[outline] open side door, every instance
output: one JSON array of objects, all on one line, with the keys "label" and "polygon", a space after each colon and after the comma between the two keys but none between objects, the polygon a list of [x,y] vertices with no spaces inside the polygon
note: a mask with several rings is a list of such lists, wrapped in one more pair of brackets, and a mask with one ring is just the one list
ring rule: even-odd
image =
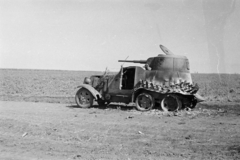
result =
[{"label": "open side door", "polygon": [[120,75],[119,82],[120,80],[119,85],[119,90],[123,89],[122,88],[122,84],[123,76],[123,67],[122,65],[119,73]]},{"label": "open side door", "polygon": [[121,90],[133,90],[135,85],[135,79],[136,67],[127,67],[122,69],[121,84]]},{"label": "open side door", "polygon": [[120,70],[113,79],[109,82],[108,93],[111,97],[110,101],[113,102],[119,102],[128,103],[132,100],[131,99],[132,90],[128,89],[123,89],[123,77],[125,68],[123,68],[122,65]]},{"label": "open side door", "polygon": [[122,80],[123,68],[122,66],[120,70],[109,83],[108,88],[108,92],[113,94],[118,93],[120,92],[122,85]]}]

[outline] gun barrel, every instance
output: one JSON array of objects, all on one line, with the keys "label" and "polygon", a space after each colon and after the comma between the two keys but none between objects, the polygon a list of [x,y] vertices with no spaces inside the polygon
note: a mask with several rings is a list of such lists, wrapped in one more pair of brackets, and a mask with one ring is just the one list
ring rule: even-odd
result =
[{"label": "gun barrel", "polygon": [[144,60],[120,60],[117,62],[124,62],[137,63],[144,64],[148,61]]}]

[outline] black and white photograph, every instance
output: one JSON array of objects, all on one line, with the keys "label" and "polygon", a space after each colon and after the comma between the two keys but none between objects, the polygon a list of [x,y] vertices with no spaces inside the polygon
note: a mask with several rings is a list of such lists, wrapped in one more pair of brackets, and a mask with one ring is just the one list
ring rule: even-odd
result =
[{"label": "black and white photograph", "polygon": [[240,0],[0,0],[0,160],[240,160]]}]

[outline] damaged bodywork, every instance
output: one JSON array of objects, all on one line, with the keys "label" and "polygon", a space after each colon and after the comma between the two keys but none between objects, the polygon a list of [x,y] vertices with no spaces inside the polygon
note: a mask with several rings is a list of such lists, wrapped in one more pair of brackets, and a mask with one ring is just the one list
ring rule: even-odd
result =
[{"label": "damaged bodywork", "polygon": [[102,75],[94,75],[89,78],[85,77],[84,84],[80,85],[75,97],[77,105],[84,108],[92,106],[95,99],[99,105],[106,105],[112,102],[120,102],[128,104],[133,102],[136,104],[136,108],[141,111],[146,111],[151,109],[157,105],[160,105],[163,110],[168,111],[175,111],[184,108],[194,108],[196,104],[204,100],[197,92],[199,88],[197,84],[193,84],[190,71],[189,60],[184,56],[174,55],[172,52],[162,45],[159,46],[166,55],[160,54],[155,57],[151,57],[146,60],[119,60],[119,62],[124,62],[139,63],[144,65],[143,67],[137,66],[122,67],[118,73],[114,75],[110,75],[106,72]]}]

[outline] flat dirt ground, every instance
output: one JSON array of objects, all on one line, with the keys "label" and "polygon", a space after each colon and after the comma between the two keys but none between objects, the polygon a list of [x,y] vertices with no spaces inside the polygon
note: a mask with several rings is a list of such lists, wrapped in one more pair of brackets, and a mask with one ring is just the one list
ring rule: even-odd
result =
[{"label": "flat dirt ground", "polygon": [[221,159],[226,160],[233,159],[237,160],[240,159],[240,88],[240,75],[205,75],[198,74],[192,76],[200,86],[200,94],[206,97],[206,102],[199,104],[193,111],[180,111],[176,113],[167,113],[162,111],[157,108],[151,111],[145,112],[136,111],[133,107],[120,104],[112,104],[106,108],[96,105],[88,109],[82,109],[77,107],[73,98],[77,90],[77,86],[82,83],[83,77],[95,74],[99,74],[99,72],[22,70],[0,70],[0,160],[35,160],[39,159],[48,160],[87,159],[92,160],[103,159],[136,160],[140,159],[145,160],[172,159],[177,160],[198,159]]}]

